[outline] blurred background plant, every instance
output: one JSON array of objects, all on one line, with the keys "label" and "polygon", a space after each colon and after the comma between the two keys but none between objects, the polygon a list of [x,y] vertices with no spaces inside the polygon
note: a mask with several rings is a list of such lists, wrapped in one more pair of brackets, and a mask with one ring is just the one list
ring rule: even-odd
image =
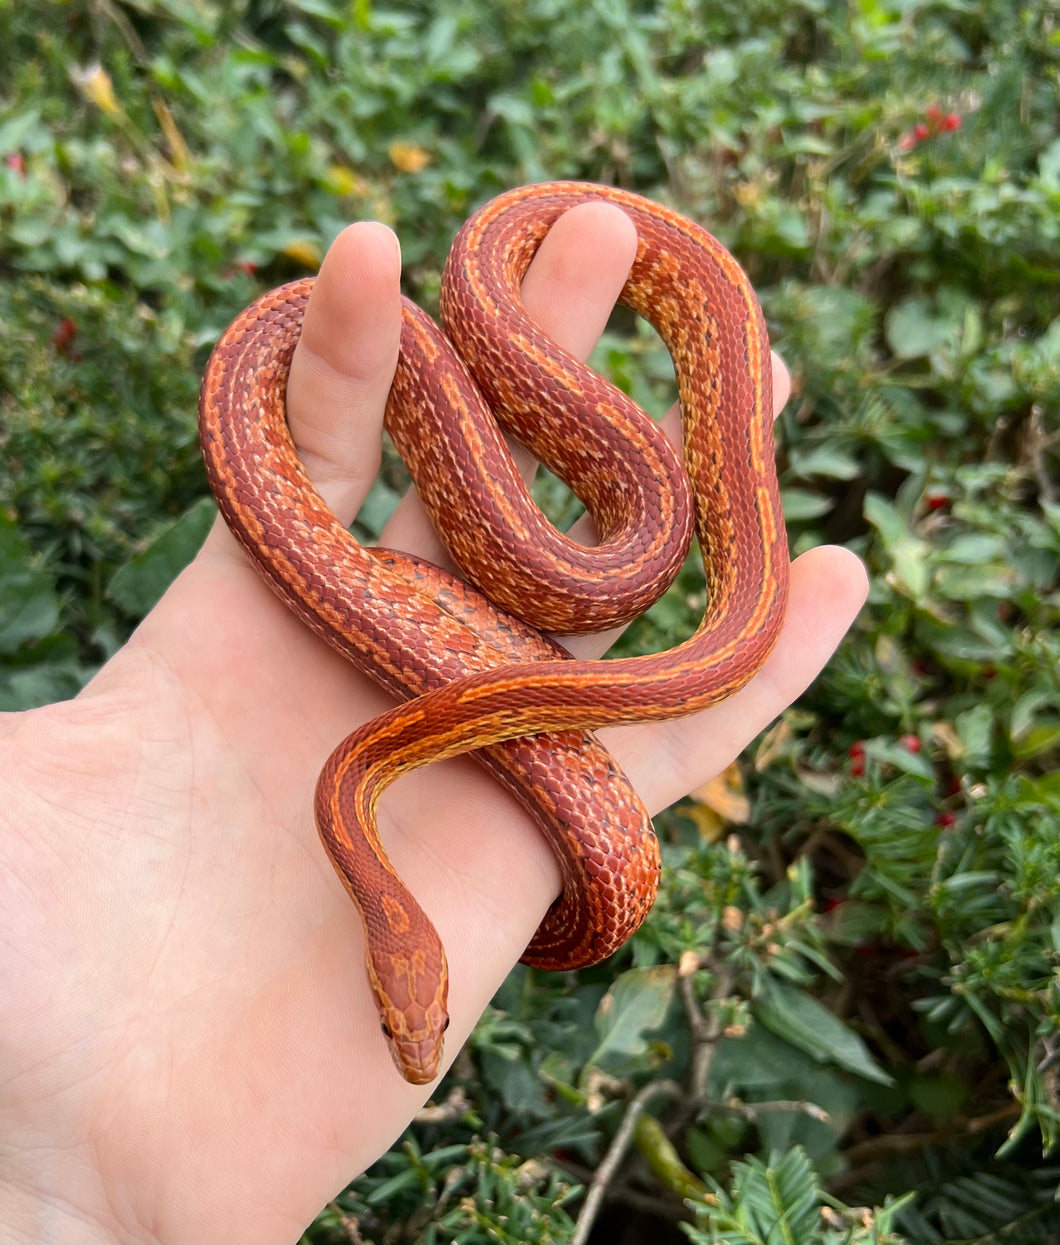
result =
[{"label": "blurred background plant", "polygon": [[[730,771],[657,820],[667,869],[658,907],[630,947],[595,971],[556,977],[515,969],[432,1103],[396,1147],[322,1212],[307,1242],[929,1242],[1054,1241],[1058,1099],[1057,896],[1058,236],[1060,221],[1056,6],[1047,0],[417,0],[127,0],[0,0],[0,326],[0,708],[16,709],[75,694],[191,556],[212,516],[195,442],[194,391],[212,340],[256,291],[311,269],[347,220],[383,218],[400,232],[408,292],[433,309],[441,263],[456,227],[476,205],[506,186],[554,176],[613,181],[674,204],[713,229],[749,269],[795,386],[780,427],[780,465],[793,549],[841,540],[869,562],[872,600],[825,675]],[[655,336],[617,311],[594,361],[653,411],[668,404],[672,372]],[[704,586],[693,564],[622,643],[637,652],[670,644],[690,630]],[[358,523],[374,537],[404,484],[391,457]],[[546,480],[541,498],[567,518],[571,499]]]}]

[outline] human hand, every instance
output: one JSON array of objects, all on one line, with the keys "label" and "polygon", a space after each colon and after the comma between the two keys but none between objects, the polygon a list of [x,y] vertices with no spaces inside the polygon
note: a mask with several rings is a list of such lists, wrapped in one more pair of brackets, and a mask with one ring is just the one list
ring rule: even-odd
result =
[{"label": "human hand", "polygon": [[[0,1007],[0,1138],[0,1238],[15,1240],[275,1240],[296,1238],[325,1200],[383,1151],[408,1122],[425,1095],[394,1072],[364,971],[361,924],[316,837],[311,804],[317,772],[337,741],[390,703],[302,626],[261,582],[221,525],[126,646],[74,701],[0,718]],[[464,758],[409,775],[386,797],[380,820],[390,859],[439,928],[450,962],[448,1058],[456,1052],[558,891],[558,870],[523,810]],[[399,259],[393,237],[379,225],[345,230],[327,255],[307,315],[287,394],[292,433],[317,486],[344,523],[350,521],[377,472],[381,417],[397,351]],[[821,548],[795,561],[786,626],[766,667],[744,690],[705,714],[671,723],[600,732],[653,812],[719,771],[814,678],[863,602],[861,564],[841,549]],[[551,232],[524,282],[525,302],[547,332],[584,357],[591,349],[625,277],[635,244],[629,221],[613,207],[590,203],[568,213]],[[404,500],[381,542],[440,562],[441,549],[414,496]],[[614,636],[572,641],[577,656],[598,656]],[[777,399],[787,394],[786,373],[777,365]]]}]

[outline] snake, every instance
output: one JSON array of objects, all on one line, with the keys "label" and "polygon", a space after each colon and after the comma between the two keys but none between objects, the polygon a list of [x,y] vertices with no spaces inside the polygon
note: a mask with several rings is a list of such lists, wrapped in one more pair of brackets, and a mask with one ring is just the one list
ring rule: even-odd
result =
[{"label": "snake", "polygon": [[[660,856],[650,817],[628,778],[593,733],[602,727],[665,720],[699,712],[739,690],[760,670],[774,645],[786,611],[789,561],[773,448],[770,348],[763,313],[746,273],[713,234],[678,211],[621,188],[577,182],[543,182],[504,192],[474,212],[458,232],[442,271],[440,324],[403,296],[400,350],[384,421],[455,566],[455,572],[403,552],[360,543],[320,498],[299,458],[286,419],[286,382],[314,277],[296,280],[263,295],[235,319],[210,354],[200,390],[199,429],[207,476],[224,519],[265,581],[312,630],[395,698],[396,706],[357,728],[335,748],[316,781],[314,808],[320,838],[364,925],[368,979],[379,1011],[380,1032],[405,1080],[424,1086],[438,1077],[448,1019],[448,965],[437,929],[388,860],[378,824],[379,797],[401,774],[468,751],[534,816],[559,864],[563,887],[521,958],[544,970],[586,967],[614,954],[644,921],[659,888]],[[625,212],[637,230],[637,252],[618,300],[653,325],[672,357],[681,412],[680,449],[628,396],[549,338],[524,308],[519,290],[531,261],[555,220],[577,204],[603,201]],[[664,652],[591,661],[573,659],[555,637],[620,626],[650,607],[689,558],[693,535],[702,561],[706,602],[695,632]],[[522,443],[583,502],[595,528],[596,544],[579,543],[547,521],[515,466],[508,438]]]}]

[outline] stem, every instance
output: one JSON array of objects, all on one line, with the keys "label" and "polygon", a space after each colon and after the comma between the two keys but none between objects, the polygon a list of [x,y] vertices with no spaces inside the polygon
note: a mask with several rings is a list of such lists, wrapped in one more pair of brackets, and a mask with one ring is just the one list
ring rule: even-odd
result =
[{"label": "stem", "polygon": [[664,1080],[650,1083],[642,1088],[630,1102],[622,1122],[603,1161],[595,1172],[585,1202],[579,1215],[570,1245],[586,1245],[594,1223],[599,1213],[609,1185],[614,1178],[632,1142],[637,1123],[652,1100],[662,1096],[679,1099],[684,1096],[684,1090],[676,1081]]}]

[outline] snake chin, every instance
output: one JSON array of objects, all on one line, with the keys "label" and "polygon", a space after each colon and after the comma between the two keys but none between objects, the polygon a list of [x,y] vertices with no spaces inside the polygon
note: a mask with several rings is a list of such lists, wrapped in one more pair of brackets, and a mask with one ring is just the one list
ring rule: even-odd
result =
[{"label": "snake chin", "polygon": [[441,1022],[432,1024],[414,1034],[410,1033],[401,1014],[392,1014],[382,1023],[381,1028],[396,1067],[407,1082],[416,1085],[428,1085],[437,1078],[443,1047],[443,1034],[449,1023],[449,1017],[443,1013]]},{"label": "snake chin", "polygon": [[445,1034],[450,1022],[446,1004],[448,976],[444,956],[439,943],[438,960],[440,980],[427,970],[427,959],[421,947],[407,956],[395,953],[389,957],[389,976],[384,980],[372,958],[368,957],[369,974],[380,1015],[380,1027],[396,1066],[406,1081],[416,1085],[427,1085],[438,1078]]}]

